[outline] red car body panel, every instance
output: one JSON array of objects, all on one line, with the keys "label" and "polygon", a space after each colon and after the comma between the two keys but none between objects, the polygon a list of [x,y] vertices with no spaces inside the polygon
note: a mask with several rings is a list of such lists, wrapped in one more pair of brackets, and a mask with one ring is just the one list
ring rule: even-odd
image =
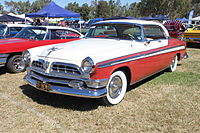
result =
[{"label": "red car body panel", "polygon": [[[182,41],[175,39],[170,39],[168,42],[168,46],[163,47],[155,49],[148,51],[141,52],[121,57],[99,63],[96,65],[95,70],[91,75],[91,79],[97,80],[98,79],[104,79],[109,78],[109,77],[115,70],[120,68],[123,67],[129,68],[129,69],[131,72],[131,84],[135,83],[135,82],[139,81],[145,77],[147,77],[165,68],[169,67],[169,63],[170,65],[174,56],[178,54],[179,56],[179,60],[183,58],[184,54],[186,53],[186,49],[185,49],[177,51],[168,52],[161,54],[145,58],[134,60],[136,61],[132,61],[120,64],[107,67],[103,68],[97,67],[99,66],[102,64],[103,64],[114,61],[132,57],[136,57],[138,56],[156,52],[157,51],[161,51],[166,50],[171,48],[175,48],[181,46],[185,47],[186,48],[186,43]],[[97,73],[100,72],[102,73]]]},{"label": "red car body panel", "polygon": [[66,39],[50,40],[33,40],[17,38],[10,38],[8,39],[0,39],[0,54],[9,53],[23,52],[24,51],[30,48],[42,46],[47,45],[55,44],[59,43],[63,43],[73,41],[78,40],[80,39]]}]

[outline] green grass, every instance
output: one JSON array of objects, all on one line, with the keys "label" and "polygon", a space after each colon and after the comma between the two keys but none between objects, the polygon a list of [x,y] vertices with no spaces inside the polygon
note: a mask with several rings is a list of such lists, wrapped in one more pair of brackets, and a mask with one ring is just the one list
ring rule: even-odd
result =
[{"label": "green grass", "polygon": [[200,75],[199,73],[187,72],[175,72],[171,73],[165,72],[165,73],[161,75],[151,82],[151,83],[155,84],[172,85],[176,85],[188,87],[194,86],[198,86],[200,89]]}]

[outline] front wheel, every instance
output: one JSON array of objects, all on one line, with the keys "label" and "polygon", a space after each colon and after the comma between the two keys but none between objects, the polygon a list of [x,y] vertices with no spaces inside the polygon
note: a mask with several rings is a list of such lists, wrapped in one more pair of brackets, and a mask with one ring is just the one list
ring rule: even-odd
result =
[{"label": "front wheel", "polygon": [[10,58],[9,59],[7,63],[7,68],[9,72],[13,73],[17,73],[25,71],[25,65],[22,61],[22,56],[20,55],[15,55]]},{"label": "front wheel", "polygon": [[177,55],[175,56],[174,57],[171,64],[168,69],[169,72],[174,72],[176,70],[178,61],[178,56]]},{"label": "front wheel", "polygon": [[110,77],[109,81],[107,85],[107,92],[106,96],[101,99],[103,104],[107,106],[115,105],[121,102],[123,99],[125,95],[127,87],[127,78],[125,74],[123,74],[125,73],[121,71],[117,71],[113,73]]}]

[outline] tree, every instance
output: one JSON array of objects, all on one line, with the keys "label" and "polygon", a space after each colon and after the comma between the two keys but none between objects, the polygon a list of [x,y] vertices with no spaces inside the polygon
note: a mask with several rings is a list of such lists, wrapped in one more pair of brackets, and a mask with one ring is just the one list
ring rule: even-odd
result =
[{"label": "tree", "polygon": [[31,12],[30,13],[36,12],[40,10],[50,3],[52,0],[37,0],[33,2],[31,6]]},{"label": "tree", "polygon": [[191,2],[192,6],[192,10],[193,8],[195,12],[194,13],[195,15],[199,15],[200,14],[200,10],[199,6],[200,8],[200,4],[199,0],[192,0],[192,4]]},{"label": "tree", "polygon": [[129,15],[128,16],[138,17],[142,17],[140,15],[140,10],[139,12],[140,7],[140,3],[139,3],[133,2],[135,3],[130,4],[128,12],[129,12]]},{"label": "tree", "polygon": [[10,1],[5,1],[5,4],[8,8],[9,6],[10,11],[8,11],[16,14],[19,14],[30,13],[39,11],[41,9],[49,3],[52,1],[50,0],[37,0],[31,4],[29,0],[25,1],[26,2],[18,1],[20,2],[16,2],[12,0]]},{"label": "tree", "polygon": [[127,11],[127,7],[125,6],[121,6],[121,4],[120,0],[117,0],[116,2],[113,0],[111,0],[107,3],[109,3],[109,7],[110,13],[109,12],[110,17],[113,16],[125,16],[126,13],[125,12]]},{"label": "tree", "polygon": [[83,7],[80,7],[80,12],[81,16],[83,19],[83,20],[87,21],[86,20],[90,19],[90,15],[89,15],[91,12],[91,7],[89,7],[87,3],[86,3],[81,6]]},{"label": "tree", "polygon": [[96,8],[96,14],[97,12],[96,16],[97,18],[102,17],[102,18],[106,18],[110,17],[109,13],[110,11],[109,10],[109,6],[107,2],[103,0],[99,0],[101,1],[98,1],[98,4]]},{"label": "tree", "polygon": [[168,15],[171,18],[183,17],[187,15],[188,12],[191,8],[191,0],[155,0],[141,0],[140,7],[140,14],[143,16],[154,16],[160,14],[164,15]]},{"label": "tree", "polygon": [[80,8],[78,3],[74,2],[75,3],[69,3],[66,7],[65,5],[65,9],[76,12],[80,12]]}]

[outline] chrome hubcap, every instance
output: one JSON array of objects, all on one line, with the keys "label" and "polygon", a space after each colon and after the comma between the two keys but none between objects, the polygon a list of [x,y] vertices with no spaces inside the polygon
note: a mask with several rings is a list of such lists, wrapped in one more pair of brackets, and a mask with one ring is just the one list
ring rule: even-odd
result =
[{"label": "chrome hubcap", "polygon": [[176,56],[172,61],[171,68],[173,69],[176,65]]},{"label": "chrome hubcap", "polygon": [[122,90],[122,81],[120,77],[118,76],[114,76],[110,82],[109,86],[107,87],[109,87],[108,90],[109,96],[114,99],[118,97],[120,94]]},{"label": "chrome hubcap", "polygon": [[22,71],[23,70],[25,66],[23,62],[22,64],[22,59],[20,58],[16,58],[13,62],[13,64],[16,70],[18,71]]}]

